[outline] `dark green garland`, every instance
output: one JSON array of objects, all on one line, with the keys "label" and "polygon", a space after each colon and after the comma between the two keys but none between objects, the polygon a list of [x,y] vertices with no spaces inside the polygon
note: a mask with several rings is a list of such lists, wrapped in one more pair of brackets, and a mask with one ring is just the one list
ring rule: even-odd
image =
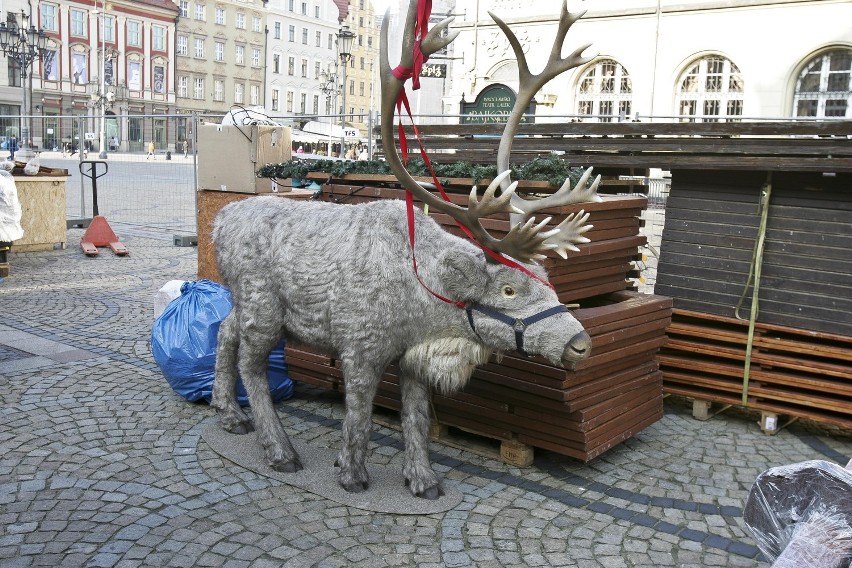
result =
[{"label": "dark green garland", "polygon": [[[311,161],[295,158],[291,161],[275,164],[269,164],[257,170],[256,177],[284,179],[288,178],[303,179],[311,172],[327,173],[332,177],[342,178],[345,174],[370,174],[393,175],[385,161],[351,161],[321,160]],[[548,156],[536,159],[525,164],[511,166],[513,180],[547,181],[555,186],[560,186],[570,176],[573,185],[579,180],[583,172],[582,168],[574,168],[557,156]],[[457,162],[442,164],[433,162],[432,166],[437,176],[443,184],[448,178],[471,178],[475,185],[484,179],[493,179],[498,174],[496,165],[480,165],[467,162]],[[411,158],[408,163],[407,169],[413,177],[427,177],[431,176],[423,160],[419,158]]]}]

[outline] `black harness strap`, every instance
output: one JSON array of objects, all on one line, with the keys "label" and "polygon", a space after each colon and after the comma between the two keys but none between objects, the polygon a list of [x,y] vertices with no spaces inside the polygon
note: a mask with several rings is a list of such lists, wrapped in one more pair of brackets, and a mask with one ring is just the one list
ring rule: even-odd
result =
[{"label": "black harness strap", "polygon": [[554,306],[523,319],[514,318],[492,308],[478,304],[467,304],[465,308],[472,331],[479,337],[474,324],[473,311],[474,310],[506,324],[513,328],[516,342],[516,350],[524,356],[529,356],[524,349],[524,333],[526,328],[530,325],[551,316],[561,313],[568,312],[567,307],[561,304]]}]

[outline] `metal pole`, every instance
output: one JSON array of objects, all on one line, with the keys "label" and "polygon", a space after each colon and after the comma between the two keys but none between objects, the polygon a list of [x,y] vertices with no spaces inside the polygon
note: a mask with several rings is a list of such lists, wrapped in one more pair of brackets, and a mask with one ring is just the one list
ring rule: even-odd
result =
[{"label": "metal pole", "polygon": [[100,21],[101,25],[99,32],[101,36],[100,87],[100,107],[101,113],[99,135],[99,159],[106,159],[107,155],[105,147],[105,61],[106,57],[105,48],[105,20],[106,4],[104,0]]},{"label": "metal pole", "polygon": [[347,76],[347,60],[346,56],[341,55],[343,67],[342,82],[342,96],[341,135],[341,157],[345,158],[345,133],[346,111],[346,98]]}]

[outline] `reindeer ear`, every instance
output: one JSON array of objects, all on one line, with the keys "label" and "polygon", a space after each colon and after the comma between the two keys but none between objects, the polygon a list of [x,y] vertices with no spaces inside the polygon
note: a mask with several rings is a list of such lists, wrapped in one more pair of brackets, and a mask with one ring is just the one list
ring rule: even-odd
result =
[{"label": "reindeer ear", "polygon": [[453,298],[465,301],[480,298],[487,285],[488,279],[485,257],[481,252],[468,250],[448,249],[439,261],[439,272],[441,280],[447,291]]}]

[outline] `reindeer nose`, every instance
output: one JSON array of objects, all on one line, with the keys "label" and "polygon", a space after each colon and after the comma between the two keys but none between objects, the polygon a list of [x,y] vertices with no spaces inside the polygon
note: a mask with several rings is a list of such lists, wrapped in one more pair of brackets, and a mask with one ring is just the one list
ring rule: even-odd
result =
[{"label": "reindeer nose", "polygon": [[592,339],[586,331],[582,331],[574,336],[567,344],[563,353],[563,361],[576,361],[584,359],[590,354],[592,342]]}]

